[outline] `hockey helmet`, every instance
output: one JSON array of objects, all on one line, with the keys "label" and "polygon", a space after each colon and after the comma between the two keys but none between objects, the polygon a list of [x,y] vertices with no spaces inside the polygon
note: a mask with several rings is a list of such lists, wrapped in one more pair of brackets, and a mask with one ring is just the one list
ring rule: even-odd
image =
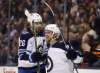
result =
[{"label": "hockey helmet", "polygon": [[31,24],[33,23],[31,22],[42,22],[42,17],[37,13],[29,13],[29,11],[27,10],[25,10],[25,14],[27,17],[28,22]]},{"label": "hockey helmet", "polygon": [[56,24],[49,24],[45,27],[45,31],[52,31],[54,35],[55,34],[60,35],[60,31],[59,26],[58,28]]},{"label": "hockey helmet", "polygon": [[26,8],[25,13],[26,17],[27,15],[27,20],[30,24],[32,32],[34,30],[37,32],[41,32],[39,31],[43,30],[43,26],[40,25],[43,25],[42,21],[42,17],[37,13],[30,13]]},{"label": "hockey helmet", "polygon": [[32,22],[42,22],[42,17],[37,13],[32,13]]}]

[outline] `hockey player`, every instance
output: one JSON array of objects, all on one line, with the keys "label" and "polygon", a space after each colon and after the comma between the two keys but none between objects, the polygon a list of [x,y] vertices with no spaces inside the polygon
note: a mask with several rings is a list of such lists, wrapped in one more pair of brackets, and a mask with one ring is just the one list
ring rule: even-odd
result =
[{"label": "hockey player", "polygon": [[[77,59],[78,60],[74,62],[80,63],[82,60],[82,59],[81,55],[77,52],[76,52],[73,50],[71,50],[71,46],[68,44],[67,43],[67,48],[66,48],[64,43],[63,43],[61,39],[60,41],[60,36],[61,34],[59,29],[56,24],[48,24],[45,28],[45,35],[46,41],[49,46],[48,45],[49,49],[48,52],[48,56],[51,58],[49,64],[51,63],[51,67],[52,66],[49,71],[48,73],[74,73],[73,68],[73,64],[72,59],[73,61]],[[68,47],[69,45],[69,49]]]},{"label": "hockey player", "polygon": [[47,48],[43,46],[45,45],[45,43],[44,39],[43,28],[42,17],[37,13],[29,13],[27,9],[25,12],[25,13],[27,17],[27,19],[31,26],[32,34],[33,32],[33,37],[32,37],[28,40],[27,49],[25,46],[26,52],[19,57],[22,57],[25,59],[20,59],[19,61],[19,65],[18,72],[21,73],[45,73],[46,71],[45,72],[45,67],[44,60],[45,62],[46,53],[44,48]]}]

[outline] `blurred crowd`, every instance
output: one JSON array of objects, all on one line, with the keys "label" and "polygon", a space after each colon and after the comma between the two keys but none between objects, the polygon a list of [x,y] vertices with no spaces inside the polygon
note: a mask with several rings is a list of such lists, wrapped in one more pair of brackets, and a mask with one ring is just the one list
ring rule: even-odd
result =
[{"label": "blurred crowd", "polygon": [[[51,11],[41,0],[37,0],[37,6],[34,6],[34,1],[36,0],[0,0],[0,63],[1,67],[3,65],[13,66],[17,65],[17,58],[18,42],[18,38],[25,24],[27,28],[29,25],[29,24],[26,19],[26,17],[24,13],[24,11],[27,7],[27,9],[34,12],[35,11],[39,12],[42,16],[43,17],[43,21],[45,24],[52,23],[57,23],[62,30],[62,31],[64,35],[65,40],[70,40],[75,49],[79,49],[83,51],[81,47],[81,43],[83,35],[90,30],[91,30],[91,28],[90,26],[96,17],[100,15],[100,0],[66,0],[66,6],[65,4],[64,6],[65,1],[64,3],[65,0],[45,0],[51,7],[54,12],[54,17]],[[89,66],[87,62],[85,62],[81,65],[84,67],[85,65],[88,66]],[[66,11],[66,12],[64,15],[64,7],[65,5]]]}]

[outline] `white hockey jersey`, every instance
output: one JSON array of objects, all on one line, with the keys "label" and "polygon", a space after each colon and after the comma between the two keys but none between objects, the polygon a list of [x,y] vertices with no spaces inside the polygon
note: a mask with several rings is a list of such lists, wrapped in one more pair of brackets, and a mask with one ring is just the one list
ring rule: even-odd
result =
[{"label": "white hockey jersey", "polygon": [[48,55],[51,59],[53,64],[51,71],[47,73],[74,73],[73,70],[73,62],[72,64],[71,60],[67,59],[66,54],[66,52],[62,49],[58,48],[50,47],[48,51]]},{"label": "white hockey jersey", "polygon": [[[27,50],[26,48],[27,52],[27,53],[29,56],[29,60],[18,60],[19,62],[19,67],[33,67],[37,65],[37,63],[33,63],[31,60],[31,59],[30,55],[34,52],[36,52],[35,42],[35,38],[33,37],[29,39],[28,41]],[[36,37],[37,45],[38,46],[42,45],[42,47],[40,47],[39,51],[42,52],[46,53],[46,45],[45,38],[43,37]],[[42,63],[43,62],[39,63],[42,64]]]}]

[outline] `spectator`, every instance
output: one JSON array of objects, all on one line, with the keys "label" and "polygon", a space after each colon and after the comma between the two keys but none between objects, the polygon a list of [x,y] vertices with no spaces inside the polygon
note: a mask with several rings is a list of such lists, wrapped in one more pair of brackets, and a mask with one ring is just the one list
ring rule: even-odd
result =
[{"label": "spectator", "polygon": [[100,54],[97,54],[100,52],[98,51],[100,47],[100,42],[99,37],[100,39],[99,35],[100,37],[99,33],[100,35],[100,24],[99,26],[100,21],[100,17],[96,17],[96,18],[93,23],[92,28],[92,29],[84,34],[82,38],[82,48],[84,53],[84,57],[87,57],[85,59],[87,62],[89,66],[96,67],[100,67]]}]

